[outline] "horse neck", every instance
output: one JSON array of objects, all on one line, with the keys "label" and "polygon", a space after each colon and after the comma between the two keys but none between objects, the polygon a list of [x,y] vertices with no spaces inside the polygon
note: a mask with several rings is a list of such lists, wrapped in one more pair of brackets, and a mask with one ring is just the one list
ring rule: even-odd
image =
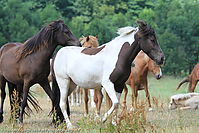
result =
[{"label": "horse neck", "polygon": [[126,51],[126,55],[130,58],[126,58],[127,62],[131,64],[135,58],[141,50],[140,45],[139,47],[138,41],[134,41],[130,46],[130,48]]},{"label": "horse neck", "polygon": [[54,43],[53,42],[50,46],[46,47],[43,48],[43,49],[36,53],[37,55],[38,53],[38,56],[42,58],[43,61],[49,61],[51,57],[52,56],[54,51],[56,48],[58,44]]},{"label": "horse neck", "polygon": [[136,66],[138,69],[140,74],[141,73],[140,75],[144,75],[142,74],[147,75],[148,71],[149,61],[148,57],[149,58],[144,52],[139,52],[135,59],[137,66]]}]

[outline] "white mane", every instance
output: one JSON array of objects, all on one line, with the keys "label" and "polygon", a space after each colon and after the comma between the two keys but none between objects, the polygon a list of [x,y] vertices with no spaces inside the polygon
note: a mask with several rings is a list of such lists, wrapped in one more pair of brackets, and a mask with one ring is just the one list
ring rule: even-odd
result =
[{"label": "white mane", "polygon": [[138,28],[133,28],[135,27],[126,26],[128,27],[125,27],[117,29],[117,34],[120,34],[118,35],[123,36],[135,31],[138,31]]},{"label": "white mane", "polygon": [[189,93],[185,94],[181,94],[173,95],[171,98],[171,104],[174,99],[174,101],[181,100],[185,100],[190,98],[194,96],[199,96],[199,93]]}]

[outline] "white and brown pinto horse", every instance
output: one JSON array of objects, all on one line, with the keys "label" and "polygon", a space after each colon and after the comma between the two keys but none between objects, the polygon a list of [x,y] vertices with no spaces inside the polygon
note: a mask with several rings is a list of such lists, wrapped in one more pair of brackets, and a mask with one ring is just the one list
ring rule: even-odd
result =
[{"label": "white and brown pinto horse", "polygon": [[[102,121],[105,122],[110,114],[119,107],[119,103],[120,97],[124,87],[125,83],[129,76],[131,71],[131,66],[132,62],[138,53],[142,50],[152,59],[159,65],[163,64],[165,58],[163,53],[160,47],[156,36],[154,31],[151,27],[147,26],[147,23],[143,20],[138,20],[137,23],[139,26],[139,28],[127,27],[123,29],[123,34],[111,41],[97,48],[92,48],[64,47],[58,51],[53,63],[54,72],[58,85],[60,89],[60,106],[62,111],[68,128],[73,128],[73,126],[69,119],[67,112],[68,105],[67,104],[68,97],[73,91],[77,85],[84,88],[91,89],[101,89],[103,86],[110,98],[113,104],[111,108],[105,115]],[[89,65],[90,69],[87,69]]]},{"label": "white and brown pinto horse", "polygon": [[170,104],[169,107],[170,110],[175,110],[173,109],[179,108],[181,110],[195,109],[199,109],[199,93],[189,93],[185,94],[181,94],[173,95],[171,98]]}]

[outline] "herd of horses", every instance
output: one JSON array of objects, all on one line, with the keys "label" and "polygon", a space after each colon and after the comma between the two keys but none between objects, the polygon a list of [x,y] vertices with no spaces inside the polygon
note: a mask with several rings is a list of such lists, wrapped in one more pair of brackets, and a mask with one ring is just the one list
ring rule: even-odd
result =
[{"label": "herd of horses", "polygon": [[[105,122],[112,113],[117,114],[121,94],[124,90],[126,96],[127,91],[126,84],[130,85],[132,89],[132,108],[134,107],[134,103],[136,103],[137,91],[144,89],[149,102],[149,108],[151,111],[150,99],[147,84],[147,78],[148,71],[151,71],[157,80],[162,77],[162,73],[160,67],[164,63],[165,57],[159,45],[154,29],[149,26],[144,20],[137,20],[138,28],[130,27],[119,28],[118,32],[119,36],[107,43],[100,46],[99,45],[96,37],[87,36],[83,38],[84,42],[81,43],[71,32],[69,28],[64,24],[63,20],[57,20],[42,28],[39,32],[24,43],[8,43],[2,46],[0,50],[0,81],[1,97],[0,118],[0,122],[3,122],[3,106],[6,94],[5,91],[6,82],[8,85],[10,100],[14,89],[19,93],[18,97],[22,97],[22,100],[19,100],[20,106],[20,112],[16,117],[20,123],[23,123],[23,116],[25,107],[29,107],[27,101],[28,99],[35,108],[39,108],[39,105],[33,100],[35,100],[30,91],[31,86],[37,83],[41,86],[50,98],[52,102],[52,108],[51,112],[56,114],[57,119],[61,122],[65,121],[68,129],[74,128],[70,120],[70,109],[68,97],[76,88],[84,88],[86,105],[88,103],[87,94],[89,89],[95,89],[95,100],[99,112],[102,99],[101,89],[103,88],[109,97],[111,102],[110,108],[101,121]],[[51,58],[55,49],[59,45],[64,46],[55,55],[50,63]],[[52,87],[50,87],[48,76],[51,71],[52,77]],[[87,43],[93,46],[86,46]],[[125,98],[123,101],[125,107]],[[53,116],[53,124],[55,120]],[[9,104],[12,104],[11,99]],[[131,65],[133,61],[134,66]]]}]

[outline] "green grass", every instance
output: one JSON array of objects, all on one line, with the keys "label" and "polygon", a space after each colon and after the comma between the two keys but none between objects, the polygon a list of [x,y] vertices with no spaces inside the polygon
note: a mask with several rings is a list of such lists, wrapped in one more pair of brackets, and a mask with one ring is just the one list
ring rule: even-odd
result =
[{"label": "green grass", "polygon": [[[94,133],[105,132],[109,133],[122,131],[129,132],[133,132],[131,127],[135,127],[136,121],[145,120],[144,127],[141,127],[141,125],[138,121],[137,126],[139,130],[138,132],[142,132],[143,129],[146,132],[152,132],[152,130],[157,132],[176,133],[194,133],[199,131],[198,125],[199,121],[198,117],[199,115],[199,110],[187,110],[179,112],[175,110],[173,111],[169,111],[168,108],[171,96],[180,93],[187,93],[188,86],[184,85],[177,91],[174,91],[178,85],[184,78],[176,77],[163,76],[160,80],[156,80],[154,77],[150,76],[148,79],[150,96],[151,96],[151,103],[154,110],[153,112],[147,112],[147,106],[142,103],[146,101],[144,91],[139,91],[139,103],[140,107],[138,110],[145,108],[145,109],[135,115],[131,117],[125,114],[121,117],[122,124],[116,127],[111,124],[111,120],[109,119],[104,124],[94,117],[94,109],[89,108],[90,117],[86,118],[84,116],[84,103],[79,107],[71,107],[71,121],[76,127],[76,129],[68,132],[90,132]],[[65,131],[65,125],[62,125],[56,128],[49,124],[53,118],[48,116],[48,114],[51,109],[51,102],[48,101],[45,93],[38,87],[35,87],[32,89],[38,93],[37,97],[41,106],[43,110],[38,113],[31,114],[31,117],[25,117],[24,120],[23,131],[27,131],[32,132],[36,130],[46,132],[50,131],[53,132],[61,132]],[[4,110],[4,122],[0,124],[0,132],[18,130],[20,127],[13,127],[9,120],[10,113],[9,110],[10,109],[8,96],[5,101]],[[129,89],[127,100],[127,105],[129,110],[131,102],[131,90]],[[102,117],[107,108],[105,105],[102,105],[101,115]],[[197,86],[194,92],[199,92],[199,88]],[[123,94],[120,100],[122,102],[123,98]],[[119,113],[122,111],[120,106]]]}]

